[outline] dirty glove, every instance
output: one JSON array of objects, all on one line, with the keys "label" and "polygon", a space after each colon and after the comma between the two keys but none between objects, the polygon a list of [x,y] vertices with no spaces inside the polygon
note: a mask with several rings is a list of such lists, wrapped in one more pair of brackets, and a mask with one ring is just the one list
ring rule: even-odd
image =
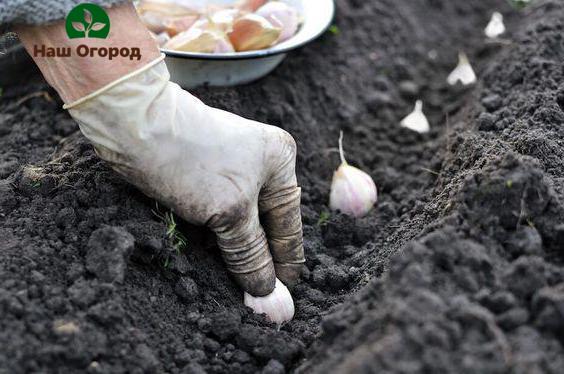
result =
[{"label": "dirty glove", "polygon": [[300,211],[300,193],[295,174],[296,145],[291,136],[281,129],[245,119],[225,111],[209,107],[169,80],[169,74],[162,57],[140,69],[75,102],[65,106],[79,125],[83,133],[93,144],[99,156],[108,162],[115,170],[148,195],[162,202],[188,222],[209,227],[216,233],[219,246],[228,269],[242,288],[253,296],[265,296],[273,291],[277,275],[282,282],[291,285],[297,281],[304,262],[302,231]]}]

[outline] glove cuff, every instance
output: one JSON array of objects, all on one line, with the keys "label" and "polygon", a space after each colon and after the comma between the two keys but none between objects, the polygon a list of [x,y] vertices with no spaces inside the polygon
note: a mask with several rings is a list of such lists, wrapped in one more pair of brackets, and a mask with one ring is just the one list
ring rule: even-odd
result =
[{"label": "glove cuff", "polygon": [[79,99],[71,103],[63,105],[63,109],[67,110],[72,109],[76,107],[85,102],[95,98],[100,95],[106,92],[112,88],[150,69],[165,59],[165,54],[161,54],[158,58],[152,61],[140,68],[110,83],[86,96]]}]

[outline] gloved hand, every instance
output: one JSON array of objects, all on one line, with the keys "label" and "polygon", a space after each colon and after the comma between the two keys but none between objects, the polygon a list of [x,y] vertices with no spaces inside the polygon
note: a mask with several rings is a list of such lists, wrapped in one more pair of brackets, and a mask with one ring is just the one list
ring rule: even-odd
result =
[{"label": "gloved hand", "polygon": [[66,106],[86,137],[92,142],[99,156],[110,163],[111,167],[148,195],[162,202],[188,222],[209,227],[217,234],[218,242],[228,269],[242,288],[253,296],[265,296],[272,292],[277,277],[288,286],[294,284],[298,279],[304,260],[300,204],[300,193],[295,174],[296,145],[291,136],[281,129],[245,119],[225,111],[209,107],[169,80],[169,73],[161,57],[140,69],[73,103]]}]

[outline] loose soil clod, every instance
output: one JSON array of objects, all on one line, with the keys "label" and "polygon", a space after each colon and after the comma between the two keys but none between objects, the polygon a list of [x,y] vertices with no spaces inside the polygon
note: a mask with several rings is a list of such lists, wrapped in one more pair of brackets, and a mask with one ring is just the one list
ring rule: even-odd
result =
[{"label": "loose soil clod", "polygon": [[[6,88],[0,102],[0,343],[0,372],[178,373],[389,372],[561,373],[564,366],[564,171],[564,38],[564,3],[553,0],[524,14],[512,11],[505,0],[380,0],[376,1],[338,0],[338,35],[329,33],[315,44],[292,55],[274,74],[255,84],[229,89],[200,89],[195,92],[203,101],[289,130],[299,143],[298,177],[303,190],[304,237],[307,260],[303,281],[293,289],[297,317],[279,329],[243,307],[241,292],[227,276],[212,235],[204,229],[178,224],[188,244],[179,252],[163,221],[154,215],[155,203],[128,185],[99,160],[60,105],[38,96],[17,104],[27,94],[48,90],[39,79]],[[328,213],[327,198],[338,155],[331,150],[341,128],[346,134],[349,161],[370,173],[379,184],[378,207],[361,220]],[[445,81],[460,49],[469,53],[480,82],[473,88],[449,87]],[[430,134],[417,134],[397,126],[417,98],[423,99],[432,126]],[[511,45],[484,44],[483,30],[494,9],[503,12]],[[103,271],[102,261],[116,265]],[[100,263],[90,254],[100,253]]]}]

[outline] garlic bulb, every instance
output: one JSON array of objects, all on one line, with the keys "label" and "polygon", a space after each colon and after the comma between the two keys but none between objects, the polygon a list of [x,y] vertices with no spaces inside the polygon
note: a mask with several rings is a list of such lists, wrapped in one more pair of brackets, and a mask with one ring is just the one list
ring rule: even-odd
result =
[{"label": "garlic bulb", "polygon": [[230,40],[236,51],[243,51],[258,50],[270,47],[272,45],[277,41],[281,33],[281,28],[273,26],[270,22],[263,17],[255,14],[248,14],[237,19],[233,24],[232,31],[228,33]]},{"label": "garlic bulb", "polygon": [[255,13],[269,20],[273,25],[282,29],[278,42],[282,42],[294,36],[299,26],[299,15],[296,9],[281,1],[271,1],[259,8]]},{"label": "garlic bulb", "polygon": [[345,159],[342,145],[343,135],[342,130],[339,139],[339,149],[341,160],[341,164],[335,172],[333,176],[330,194],[330,209],[334,210],[338,210],[345,214],[355,217],[361,217],[367,214],[373,207],[377,200],[377,189],[373,180],[368,174],[357,168],[349,165]]},{"label": "garlic bulb", "polygon": [[498,12],[494,12],[490,21],[484,31],[486,36],[489,38],[494,39],[505,33],[506,29],[503,20],[503,15]]},{"label": "garlic bulb", "polygon": [[430,131],[430,126],[428,121],[423,111],[423,104],[421,100],[418,100],[415,105],[413,112],[411,113],[402,120],[400,124],[401,126],[420,133],[426,133]]},{"label": "garlic bulb", "polygon": [[234,52],[233,46],[230,43],[225,34],[216,30],[207,29],[203,29],[195,25],[189,29],[179,34],[169,40],[164,46],[164,48],[188,52],[213,53],[225,53]]},{"label": "garlic bulb", "polygon": [[278,324],[281,324],[292,320],[295,311],[293,299],[288,289],[280,280],[276,279],[275,287],[272,293],[263,297],[255,297],[245,292],[244,295],[244,304],[252,309],[256,314],[266,314],[269,320]]},{"label": "garlic bulb", "polygon": [[459,61],[458,65],[448,77],[447,82],[451,85],[456,85],[459,81],[464,85],[470,85],[476,82],[477,78],[475,73],[465,53],[461,52],[459,54]]}]

